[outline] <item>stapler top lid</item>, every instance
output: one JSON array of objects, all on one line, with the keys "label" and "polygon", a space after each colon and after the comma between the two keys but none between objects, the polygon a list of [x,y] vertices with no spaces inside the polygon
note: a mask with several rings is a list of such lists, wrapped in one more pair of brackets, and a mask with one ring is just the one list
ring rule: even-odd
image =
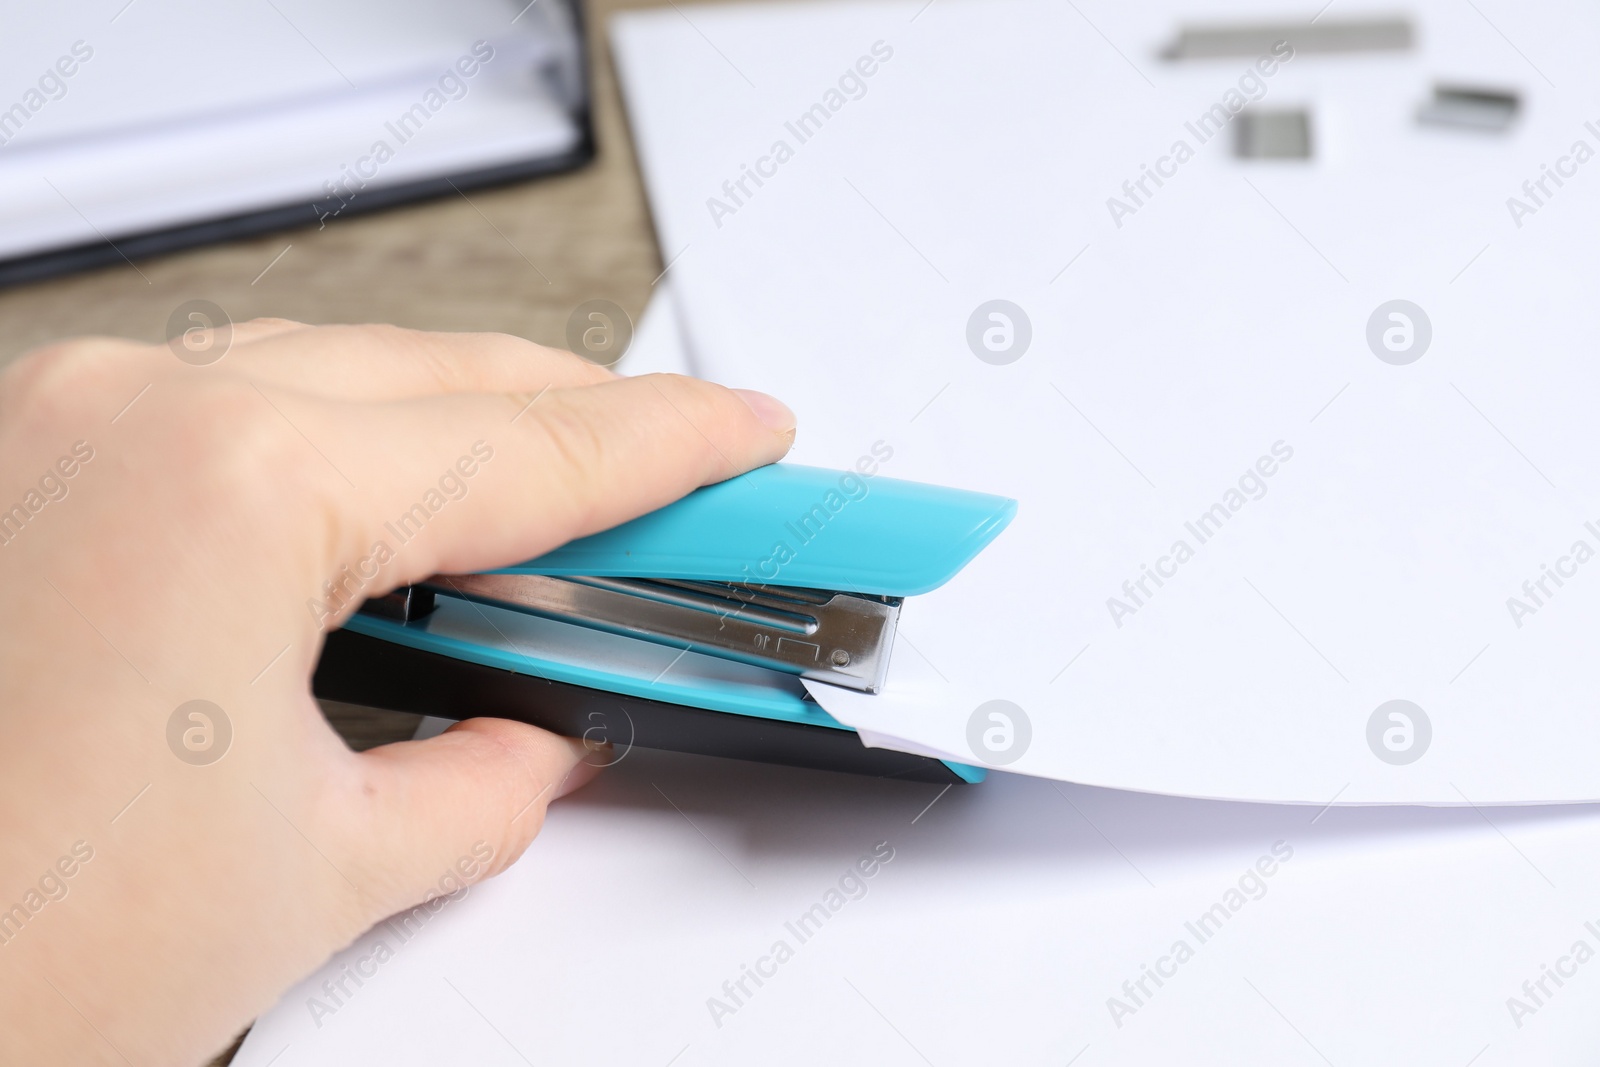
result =
[{"label": "stapler top lid", "polygon": [[699,490],[657,511],[517,566],[471,575],[439,575],[365,606],[362,611],[414,623],[435,609],[434,593],[725,658],[822,682],[876,693],[884,682],[902,599],[934,589],[952,577],[1003,529],[1015,513],[1016,502],[1002,497],[808,467],[774,465]]},{"label": "stapler top lid", "polygon": [[[884,681],[902,598],[934,589],[955,574],[1005,526],[1016,506],[1008,499],[912,483],[802,467],[773,466],[697,491],[679,502],[516,567],[483,574],[435,577],[422,584],[425,590],[722,657],[873,693]],[[402,607],[410,619],[413,607],[409,592]],[[414,605],[426,613],[432,601]]]},{"label": "stapler top lid", "polygon": [[675,503],[601,533],[579,539],[538,558],[495,573],[669,579],[817,589],[900,597],[922,595],[946,583],[990,543],[1015,517],[1017,502],[1007,498],[925,484],[796,465],[776,464],[700,489]]}]

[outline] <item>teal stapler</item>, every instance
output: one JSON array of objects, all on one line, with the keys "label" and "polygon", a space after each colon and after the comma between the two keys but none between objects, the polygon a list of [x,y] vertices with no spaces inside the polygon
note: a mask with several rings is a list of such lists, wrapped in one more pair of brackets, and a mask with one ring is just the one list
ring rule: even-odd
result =
[{"label": "teal stapler", "polygon": [[488,715],[524,721],[567,735],[610,744],[612,760],[638,746],[933,782],[980,781],[981,768],[864,745],[855,731],[831,716],[808,695],[803,679],[875,693],[885,680],[903,599],[932,591],[953,577],[1007,526],[1017,503],[1002,497],[852,473],[780,463],[699,490],[666,507],[519,565],[488,573],[440,576],[368,601],[341,629],[328,635],[313,688],[325,699],[452,718]]}]

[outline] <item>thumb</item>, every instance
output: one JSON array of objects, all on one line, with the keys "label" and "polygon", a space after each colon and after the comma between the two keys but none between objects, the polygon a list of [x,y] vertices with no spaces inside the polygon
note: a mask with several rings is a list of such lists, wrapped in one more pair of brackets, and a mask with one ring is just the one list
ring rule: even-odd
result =
[{"label": "thumb", "polygon": [[379,908],[377,919],[499,873],[520,857],[540,830],[549,802],[590,780],[598,768],[584,742],[513,721],[485,718],[459,722],[437,737],[382,746],[358,755],[365,815],[356,829],[363,858],[364,882]]}]

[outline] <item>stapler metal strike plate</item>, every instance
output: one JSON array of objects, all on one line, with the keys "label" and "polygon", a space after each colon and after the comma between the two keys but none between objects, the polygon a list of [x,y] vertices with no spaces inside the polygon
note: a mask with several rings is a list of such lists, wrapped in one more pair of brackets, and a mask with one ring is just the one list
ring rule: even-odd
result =
[{"label": "stapler metal strike plate", "polygon": [[481,574],[433,579],[425,587],[433,591],[682,648],[696,649],[815,680],[876,693],[885,678],[901,598],[739,584],[587,576],[563,578],[540,575]]},{"label": "stapler metal strike plate", "polygon": [[884,684],[902,600],[941,586],[999,534],[1016,512],[1014,500],[846,472],[777,464],[698,491],[670,506],[515,567],[484,574],[440,576],[371,600],[327,640],[313,688],[323,698],[454,718],[495,714],[620,747],[652,747],[937,782],[980,780],[982,769],[864,745],[855,731],[827,714],[805,691],[801,678],[875,693]]}]

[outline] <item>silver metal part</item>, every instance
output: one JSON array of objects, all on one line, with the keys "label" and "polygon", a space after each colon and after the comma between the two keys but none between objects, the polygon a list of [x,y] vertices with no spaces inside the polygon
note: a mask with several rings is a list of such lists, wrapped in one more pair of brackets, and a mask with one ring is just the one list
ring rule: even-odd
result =
[{"label": "silver metal part", "polygon": [[1421,122],[1435,125],[1493,132],[1502,132],[1510,128],[1520,111],[1520,97],[1514,91],[1441,85],[1435,87],[1433,98],[1419,110],[1418,117]]},{"label": "silver metal part", "polygon": [[1309,159],[1312,154],[1309,115],[1303,110],[1259,111],[1245,110],[1234,119],[1234,148],[1236,157],[1244,159]]},{"label": "silver metal part", "polygon": [[1297,54],[1410,50],[1414,37],[1411,21],[1402,17],[1344,21],[1330,20],[1319,23],[1280,23],[1218,24],[1183,27],[1162,55],[1169,60],[1213,59],[1229,57],[1252,58],[1273,54],[1281,42],[1286,42]]},{"label": "silver metal part", "polygon": [[877,693],[886,674],[901,598],[725,583],[625,578],[479,574],[435,577],[423,584],[435,592],[751,664],[857,690]]}]

